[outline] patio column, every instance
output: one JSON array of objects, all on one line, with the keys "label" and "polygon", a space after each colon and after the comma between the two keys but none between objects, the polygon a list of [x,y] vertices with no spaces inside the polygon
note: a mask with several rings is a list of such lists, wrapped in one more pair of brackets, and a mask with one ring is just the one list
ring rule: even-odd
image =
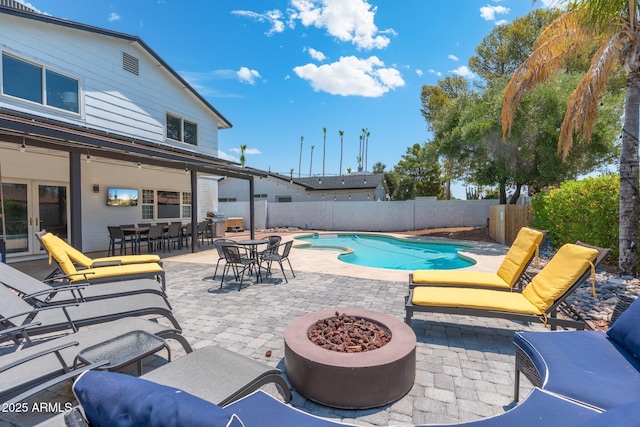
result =
[{"label": "patio column", "polygon": [[82,186],[81,161],[81,156],[79,152],[71,151],[69,155],[70,181],[70,195],[69,199],[70,207],[70,244],[81,252],[82,250],[82,199],[81,190]]}]

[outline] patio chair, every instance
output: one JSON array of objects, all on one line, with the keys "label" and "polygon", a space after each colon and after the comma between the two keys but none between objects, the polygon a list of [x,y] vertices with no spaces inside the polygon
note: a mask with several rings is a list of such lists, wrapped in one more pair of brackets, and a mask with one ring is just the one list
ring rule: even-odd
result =
[{"label": "patio chair", "polygon": [[[74,382],[73,389],[89,422],[85,424],[83,414],[77,408],[75,414],[81,426],[92,424],[101,425],[113,425],[119,417],[124,417],[137,425],[152,425],[152,419],[162,419],[169,425],[190,425],[264,427],[300,426],[309,427],[342,427],[355,425],[312,415],[285,404],[260,389],[221,408],[213,403],[176,386],[166,386],[116,373],[91,371],[84,373]],[[560,425],[564,427],[615,425],[612,421],[626,420],[623,426],[633,426],[640,413],[640,404],[633,408],[620,408],[619,413],[609,414],[540,389],[534,389],[525,401],[505,413],[475,421],[458,424],[451,424],[447,426],[480,427],[546,427],[552,425]]]},{"label": "patio chair", "polygon": [[593,248],[575,244],[567,244],[562,246],[550,261],[532,280],[522,292],[506,292],[490,289],[441,287],[415,287],[410,290],[405,307],[405,322],[411,326],[413,312],[434,312],[473,316],[503,318],[527,322],[540,321],[554,328],[558,326],[584,329],[585,323],[581,320],[557,318],[556,314],[559,307],[569,295],[591,275],[595,293],[595,269],[610,253],[609,249],[597,250]]},{"label": "patio chair", "polygon": [[20,401],[27,397],[32,396],[54,385],[68,380],[80,374],[83,370],[95,368],[96,364],[74,370],[74,363],[77,354],[84,349],[126,333],[136,331],[143,331],[165,339],[176,340],[188,354],[193,351],[187,340],[177,330],[162,325],[156,322],[135,317],[129,317],[93,326],[77,332],[41,342],[29,347],[25,347],[15,352],[0,355],[0,402],[4,403],[9,399]]},{"label": "patio chair", "polygon": [[4,263],[0,263],[0,283],[14,290],[18,295],[31,304],[37,307],[54,304],[67,304],[122,296],[149,293],[162,296],[170,307],[165,293],[154,279],[141,279],[107,283],[91,286],[86,284],[51,286]]},{"label": "patio chair", "polygon": [[465,270],[460,271],[452,270],[417,270],[409,274],[409,287],[424,286],[438,286],[473,287],[491,289],[511,290],[515,287],[522,288],[531,281],[526,271],[532,260],[537,259],[539,246],[543,239],[544,233],[524,226],[519,232],[496,273],[471,271]]},{"label": "patio chair", "polygon": [[240,253],[240,249],[236,246],[223,245],[222,249],[225,259],[225,265],[223,269],[221,280],[220,289],[223,285],[225,276],[230,268],[234,270],[235,277],[241,276],[238,290],[241,290],[242,285],[245,273],[249,269],[249,274],[254,267],[256,270],[256,280],[260,280],[260,265],[258,262],[257,258],[251,258]]},{"label": "patio chair", "polygon": [[[289,258],[289,254],[293,243],[292,239],[283,244],[277,246],[271,250],[267,250],[261,254],[260,258],[260,262],[267,262],[266,274],[269,275],[271,274],[271,264],[276,261],[279,265],[283,274],[284,279],[288,284],[288,280],[284,271],[283,266],[283,261],[287,261],[293,276],[295,279],[295,274],[293,270]],[[283,247],[282,253],[278,252],[280,247]]]},{"label": "patio chair", "polygon": [[165,235],[166,246],[168,251],[171,252],[171,246],[173,245],[174,248],[181,249],[182,247],[182,239],[181,232],[182,224],[179,222],[172,222],[168,227],[168,229]]},{"label": "patio chair", "polygon": [[109,244],[108,255],[115,256],[115,250],[116,246],[119,246],[119,254],[122,255],[123,251],[126,256],[126,247],[128,242],[131,246],[132,255],[135,251],[135,235],[125,235],[120,226],[107,226],[109,234],[110,240]]},{"label": "patio chair", "polygon": [[154,252],[160,249],[164,252],[165,245],[164,232],[164,225],[150,225],[149,230],[146,236],[146,239],[149,253]]},{"label": "patio chair", "polygon": [[[155,255],[133,255],[115,256],[95,258],[90,258],[59,237],[43,229],[35,235],[48,253],[51,244],[60,246],[67,254],[72,261],[77,265],[83,268],[91,268],[122,265],[146,263],[153,262],[162,264],[159,256]],[[43,236],[46,236],[43,242]]]},{"label": "patio chair", "polygon": [[[9,338],[16,342],[23,340],[29,341],[31,336],[63,331],[72,332],[77,332],[79,328],[115,320],[126,317],[134,317],[150,315],[161,316],[170,321],[176,330],[180,330],[180,326],[172,314],[171,310],[163,297],[152,294],[140,294],[61,305],[57,304],[38,307],[31,305],[6,286],[0,284],[0,332],[4,332],[5,337],[0,337],[0,342]],[[25,334],[27,326],[29,333]]]},{"label": "patio chair", "polygon": [[66,279],[72,284],[76,284],[86,282],[90,283],[109,282],[142,278],[156,278],[161,282],[163,291],[166,287],[165,273],[162,267],[159,263],[153,262],[120,265],[90,268],[78,270],[67,253],[66,248],[59,244],[60,239],[50,233],[46,233],[40,237],[49,254],[49,262],[55,260],[59,268],[64,274]]},{"label": "patio chair", "polygon": [[[217,239],[214,241],[214,245],[216,249],[218,257],[214,274],[213,279],[215,279],[220,261],[225,259],[225,255],[222,249],[222,246],[229,245],[236,245],[236,241],[229,239]],[[236,279],[237,277],[237,272],[236,274]]]}]

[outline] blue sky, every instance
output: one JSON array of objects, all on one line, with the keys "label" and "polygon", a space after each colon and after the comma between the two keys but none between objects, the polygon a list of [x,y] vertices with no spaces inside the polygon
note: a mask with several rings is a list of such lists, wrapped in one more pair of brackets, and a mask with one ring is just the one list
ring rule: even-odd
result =
[{"label": "blue sky", "polygon": [[[233,124],[233,128],[219,132],[220,157],[238,162],[240,144],[247,144],[245,165],[288,175],[293,168],[295,176],[340,174],[340,130],[344,131],[343,174],[348,167],[356,171],[360,135],[364,127],[370,132],[366,163],[369,171],[376,162],[382,162],[390,171],[411,145],[429,140],[426,124],[420,113],[420,93],[422,84],[432,85],[447,75],[458,74],[474,79],[466,64],[477,46],[494,27],[509,22],[553,1],[503,0],[231,0],[199,1],[189,0],[31,0],[28,4],[43,13],[140,37],[179,73]],[[453,195],[464,199],[464,191],[458,185]],[[323,128],[327,129],[326,152],[323,148]],[[303,137],[302,164],[300,168],[300,138]]]}]

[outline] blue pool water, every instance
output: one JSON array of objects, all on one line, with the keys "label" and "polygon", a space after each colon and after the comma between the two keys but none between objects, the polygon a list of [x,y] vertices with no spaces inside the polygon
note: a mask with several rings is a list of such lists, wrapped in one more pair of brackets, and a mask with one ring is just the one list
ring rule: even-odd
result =
[{"label": "blue pool water", "polygon": [[475,262],[468,259],[462,258],[458,255],[458,251],[466,248],[465,246],[448,244],[415,242],[407,241],[390,237],[370,235],[338,234],[316,234],[297,238],[297,241],[311,244],[311,249],[335,249],[341,251],[339,259],[344,262],[364,266],[400,270],[433,269],[455,269],[472,266]]}]

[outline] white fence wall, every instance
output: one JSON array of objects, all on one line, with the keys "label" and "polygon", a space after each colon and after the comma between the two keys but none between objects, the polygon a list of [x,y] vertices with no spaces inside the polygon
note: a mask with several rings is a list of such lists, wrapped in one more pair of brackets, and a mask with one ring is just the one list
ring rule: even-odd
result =
[{"label": "white fence wall", "polygon": [[[425,200],[410,200],[412,201],[392,202],[357,201],[343,202],[330,201],[310,202],[270,203],[263,201],[255,201],[255,228],[285,227],[289,226],[310,229],[341,231],[353,230],[362,231],[399,231],[448,227],[473,226],[487,226],[489,216],[489,207],[498,204],[498,200],[447,201]],[[249,202],[226,202],[219,203],[218,210],[230,217],[243,217],[245,230],[249,228]]]}]

